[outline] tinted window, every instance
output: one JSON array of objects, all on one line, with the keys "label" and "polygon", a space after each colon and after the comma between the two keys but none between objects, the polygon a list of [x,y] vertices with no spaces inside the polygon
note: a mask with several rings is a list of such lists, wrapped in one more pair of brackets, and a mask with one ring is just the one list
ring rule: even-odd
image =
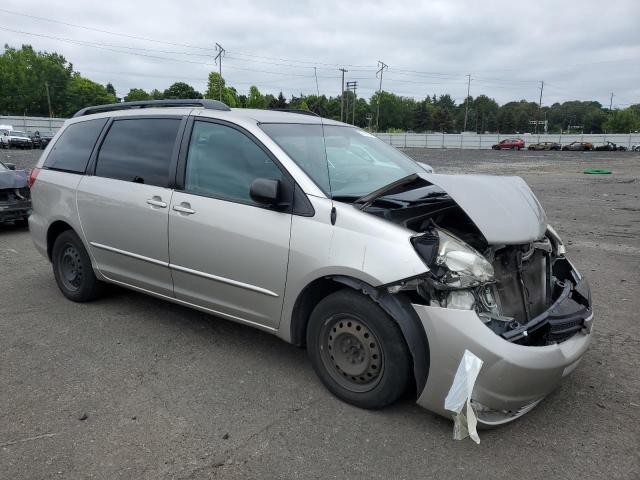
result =
[{"label": "tinted window", "polygon": [[192,193],[223,198],[244,203],[254,203],[249,195],[251,182],[257,178],[264,178],[282,180],[283,176],[280,170],[263,150],[248,137],[236,129],[215,123],[195,121],[191,137],[185,175],[185,190]]},{"label": "tinted window", "polygon": [[102,129],[106,123],[108,119],[95,119],[72,124],[67,127],[56,142],[44,163],[44,167],[54,169],[77,173],[84,173],[92,151],[96,141]]},{"label": "tinted window", "polygon": [[99,152],[96,169],[96,175],[109,178],[166,187],[168,185],[170,164],[175,141],[181,120],[177,119],[151,118],[147,119],[131,119],[114,121],[107,134]]}]

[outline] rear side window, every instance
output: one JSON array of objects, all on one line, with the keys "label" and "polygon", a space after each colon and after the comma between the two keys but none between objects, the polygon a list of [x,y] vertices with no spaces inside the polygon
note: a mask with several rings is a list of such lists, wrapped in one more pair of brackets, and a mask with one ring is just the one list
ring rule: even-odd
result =
[{"label": "rear side window", "polygon": [[181,121],[180,119],[155,118],[146,119],[130,119],[114,121],[107,134],[99,152],[95,174],[98,176],[164,187],[168,187],[170,165],[174,146]]},{"label": "rear side window", "polygon": [[56,142],[44,163],[43,167],[75,173],[84,173],[88,162],[97,139],[108,119],[104,118],[102,119],[90,120],[72,124],[67,127]]}]

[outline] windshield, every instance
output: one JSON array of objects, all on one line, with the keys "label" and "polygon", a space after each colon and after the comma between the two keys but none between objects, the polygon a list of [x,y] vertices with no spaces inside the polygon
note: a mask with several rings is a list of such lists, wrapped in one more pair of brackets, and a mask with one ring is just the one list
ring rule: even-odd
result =
[{"label": "windshield", "polygon": [[426,171],[399,151],[370,134],[357,128],[338,126],[324,126],[325,141],[323,143],[323,126],[318,124],[261,124],[260,126],[315,182],[326,194],[335,197],[359,198],[410,174]]}]

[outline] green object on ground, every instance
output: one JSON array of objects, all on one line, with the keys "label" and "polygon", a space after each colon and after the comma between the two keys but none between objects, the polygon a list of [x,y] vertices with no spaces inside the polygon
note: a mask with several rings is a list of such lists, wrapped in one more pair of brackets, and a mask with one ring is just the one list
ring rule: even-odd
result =
[{"label": "green object on ground", "polygon": [[594,168],[591,168],[584,170],[583,174],[611,174],[612,172],[610,170]]}]

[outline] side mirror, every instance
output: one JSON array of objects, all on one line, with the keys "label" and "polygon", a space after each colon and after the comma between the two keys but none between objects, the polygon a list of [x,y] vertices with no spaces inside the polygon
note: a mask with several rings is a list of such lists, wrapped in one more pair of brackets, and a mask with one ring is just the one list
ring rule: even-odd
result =
[{"label": "side mirror", "polygon": [[11,163],[5,163],[5,166],[10,170],[16,170],[16,165]]},{"label": "side mirror", "polygon": [[261,178],[257,178],[251,183],[250,190],[250,195],[253,200],[258,203],[271,206],[279,202],[280,194],[280,181],[271,179]]}]

